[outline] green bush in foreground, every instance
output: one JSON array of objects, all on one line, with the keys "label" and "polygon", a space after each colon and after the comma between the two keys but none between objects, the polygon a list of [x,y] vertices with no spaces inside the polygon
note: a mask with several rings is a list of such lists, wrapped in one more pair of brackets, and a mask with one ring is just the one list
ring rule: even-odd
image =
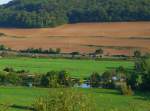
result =
[{"label": "green bush in foreground", "polygon": [[74,89],[69,89],[63,88],[65,89],[52,89],[47,97],[42,97],[37,100],[34,104],[34,107],[35,111],[95,111],[95,106],[92,101],[91,96],[84,95],[82,92],[78,91],[77,91]]}]

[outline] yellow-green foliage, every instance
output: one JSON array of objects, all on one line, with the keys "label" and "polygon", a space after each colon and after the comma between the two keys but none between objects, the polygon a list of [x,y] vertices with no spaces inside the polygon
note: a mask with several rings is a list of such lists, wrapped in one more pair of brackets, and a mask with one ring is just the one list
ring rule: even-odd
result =
[{"label": "yellow-green foliage", "polygon": [[0,107],[0,111],[8,111],[9,107],[9,104],[1,104]]},{"label": "yellow-green foliage", "polygon": [[133,91],[132,90],[130,85],[129,87],[126,83],[121,85],[121,89],[119,90],[121,90],[121,94],[129,96],[133,95]]},{"label": "yellow-green foliage", "polygon": [[91,96],[83,94],[82,92],[78,91],[77,91],[74,89],[52,89],[49,94],[50,95],[46,97],[42,97],[37,100],[34,104],[35,111],[95,111],[95,107],[94,102],[92,102]]}]

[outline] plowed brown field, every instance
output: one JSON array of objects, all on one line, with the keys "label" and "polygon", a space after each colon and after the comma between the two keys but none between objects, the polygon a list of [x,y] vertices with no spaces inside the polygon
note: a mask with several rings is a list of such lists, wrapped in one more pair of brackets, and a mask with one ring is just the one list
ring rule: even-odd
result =
[{"label": "plowed brown field", "polygon": [[104,48],[106,52],[112,54],[121,53],[121,54],[125,53],[129,53],[134,50],[139,49],[143,50],[144,51],[149,51],[150,49],[150,22],[118,22],[114,23],[90,23],[70,24],[61,26],[54,28],[29,29],[25,29],[5,28],[0,28],[0,33],[3,33],[7,36],[1,36],[0,39],[0,44],[3,44],[14,49],[22,49],[34,47],[35,48],[45,48],[43,49],[52,48],[61,48],[63,52],[70,52],[75,51],[86,52],[90,52],[94,50],[99,47],[100,47]]}]

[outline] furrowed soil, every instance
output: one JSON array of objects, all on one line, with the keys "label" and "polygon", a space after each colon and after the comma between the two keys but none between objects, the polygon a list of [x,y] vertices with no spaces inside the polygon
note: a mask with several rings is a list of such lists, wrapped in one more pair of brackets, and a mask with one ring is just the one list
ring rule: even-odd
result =
[{"label": "furrowed soil", "polygon": [[0,37],[0,43],[17,50],[21,49],[32,48],[41,48],[45,49],[52,48],[60,48],[64,52],[71,52],[75,51],[84,52],[91,52],[98,48],[103,48],[105,52],[105,54],[125,54],[129,55],[133,54],[134,49],[135,50],[140,50],[144,52],[150,52],[150,22],[116,22],[112,23],[88,23],[70,24],[64,25],[54,28],[48,28],[32,29],[28,29],[6,28],[0,28],[0,33],[4,33],[6,35]]}]

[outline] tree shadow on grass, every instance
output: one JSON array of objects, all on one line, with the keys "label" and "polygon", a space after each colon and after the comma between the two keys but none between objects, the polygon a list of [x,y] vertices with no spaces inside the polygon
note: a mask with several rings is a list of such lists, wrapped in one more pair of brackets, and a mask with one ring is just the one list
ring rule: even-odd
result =
[{"label": "tree shadow on grass", "polygon": [[[106,67],[106,69],[111,70],[113,70],[117,68],[118,67]],[[124,68],[125,70],[129,72],[129,71],[133,71],[133,69],[131,68]]]},{"label": "tree shadow on grass", "polygon": [[106,94],[113,95],[121,95],[121,93],[119,91],[115,90],[110,91],[106,90],[102,91],[94,91],[94,93],[103,94],[108,95]]},{"label": "tree shadow on grass", "polygon": [[146,101],[150,101],[150,92],[135,92],[135,96],[134,99],[142,100]]},{"label": "tree shadow on grass", "polygon": [[[8,105],[8,109],[11,108],[21,110],[34,111],[34,108],[29,106],[25,106],[13,104],[12,105]],[[2,106],[6,106],[4,104],[0,104]]]}]

